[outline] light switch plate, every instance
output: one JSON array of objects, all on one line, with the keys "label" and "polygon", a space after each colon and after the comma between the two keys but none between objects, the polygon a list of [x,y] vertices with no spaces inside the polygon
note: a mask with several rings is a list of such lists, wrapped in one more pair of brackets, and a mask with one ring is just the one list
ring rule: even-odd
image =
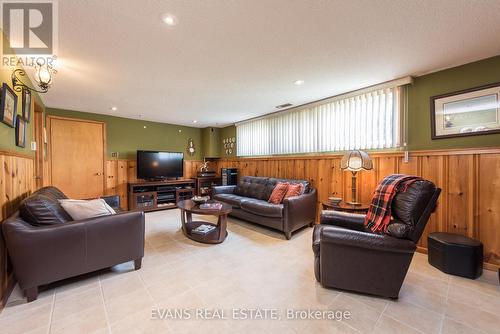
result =
[{"label": "light switch plate", "polygon": [[34,141],[32,141],[31,144],[31,149],[32,151],[36,151],[37,149],[37,143]]}]

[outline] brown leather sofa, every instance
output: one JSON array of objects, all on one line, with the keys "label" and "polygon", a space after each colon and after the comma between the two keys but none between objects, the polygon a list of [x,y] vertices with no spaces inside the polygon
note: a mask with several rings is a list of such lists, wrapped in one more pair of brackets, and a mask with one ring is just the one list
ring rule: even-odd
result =
[{"label": "brown leather sofa", "polygon": [[391,298],[397,298],[413,256],[418,241],[434,209],[441,190],[431,182],[422,180],[414,183],[408,187],[407,191],[396,194],[391,204],[393,220],[384,234],[377,234],[365,229],[364,223],[365,215],[331,211],[322,211],[320,225],[315,226],[313,233],[313,248],[315,263],[315,275],[317,280],[322,286],[354,291]]},{"label": "brown leather sofa", "polygon": [[[242,176],[237,186],[218,186],[213,188],[213,197],[217,200],[232,205],[232,211],[229,215],[245,220],[269,227],[284,232],[287,239],[291,239],[292,232],[312,223],[316,220],[317,194],[315,189],[311,187],[308,181],[302,180],[281,179],[264,177]],[[270,204],[268,200],[274,188],[278,182],[286,182],[294,184],[301,183],[304,185],[304,193],[301,195],[285,199],[282,204]]]},{"label": "brown leather sofa", "polygon": [[[45,187],[35,192],[21,203],[19,210],[6,220],[2,225],[3,234],[17,281],[26,294],[28,302],[36,300],[39,286],[67,278],[109,267],[117,264],[134,260],[135,270],[139,269],[144,252],[144,212],[127,212],[77,221],[72,221],[70,216],[60,206],[58,200],[68,198],[55,187]],[[108,202],[116,205],[117,197],[110,197]]]}]

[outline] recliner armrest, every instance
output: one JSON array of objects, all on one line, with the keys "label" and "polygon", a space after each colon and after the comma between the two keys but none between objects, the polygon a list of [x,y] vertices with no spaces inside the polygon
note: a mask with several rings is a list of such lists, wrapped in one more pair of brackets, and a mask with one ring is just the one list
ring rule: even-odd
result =
[{"label": "recliner armrest", "polygon": [[321,214],[320,220],[320,224],[325,225],[332,225],[341,227],[353,230],[361,231],[365,231],[364,222],[366,215],[360,214],[350,213],[331,210],[324,210]]},{"label": "recliner armrest", "polygon": [[416,244],[410,240],[396,238],[386,235],[357,231],[334,226],[324,226],[321,231],[320,238],[320,249],[322,244],[327,243],[351,247],[355,247],[394,253],[407,253],[412,254],[416,249]]},{"label": "recliner armrest", "polygon": [[227,186],[216,186],[212,188],[213,190],[213,194],[233,194],[234,190],[237,187],[234,185],[229,185]]}]

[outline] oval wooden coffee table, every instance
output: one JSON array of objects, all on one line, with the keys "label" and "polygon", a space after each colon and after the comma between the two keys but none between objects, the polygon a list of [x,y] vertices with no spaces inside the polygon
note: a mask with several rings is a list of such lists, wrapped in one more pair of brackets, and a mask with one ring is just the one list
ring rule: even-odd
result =
[{"label": "oval wooden coffee table", "polygon": [[[213,201],[209,201],[208,203],[221,203],[222,205],[221,209],[201,209],[200,205],[191,200],[184,200],[177,203],[178,208],[181,210],[181,220],[183,233],[190,239],[201,243],[214,244],[222,243],[225,239],[227,235],[227,215],[231,212],[232,208],[231,206],[225,203]],[[205,221],[192,221],[192,214],[217,216],[218,220],[217,224]],[[193,233],[192,230],[203,224],[215,226],[215,229],[205,234],[201,234]]]}]

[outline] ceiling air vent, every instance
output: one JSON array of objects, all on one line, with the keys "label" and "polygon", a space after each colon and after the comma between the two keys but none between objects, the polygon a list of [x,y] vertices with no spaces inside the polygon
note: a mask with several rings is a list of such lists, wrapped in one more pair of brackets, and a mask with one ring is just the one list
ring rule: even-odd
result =
[{"label": "ceiling air vent", "polygon": [[274,108],[281,109],[290,107],[293,105],[290,103],[284,103],[286,104],[279,105]]}]

